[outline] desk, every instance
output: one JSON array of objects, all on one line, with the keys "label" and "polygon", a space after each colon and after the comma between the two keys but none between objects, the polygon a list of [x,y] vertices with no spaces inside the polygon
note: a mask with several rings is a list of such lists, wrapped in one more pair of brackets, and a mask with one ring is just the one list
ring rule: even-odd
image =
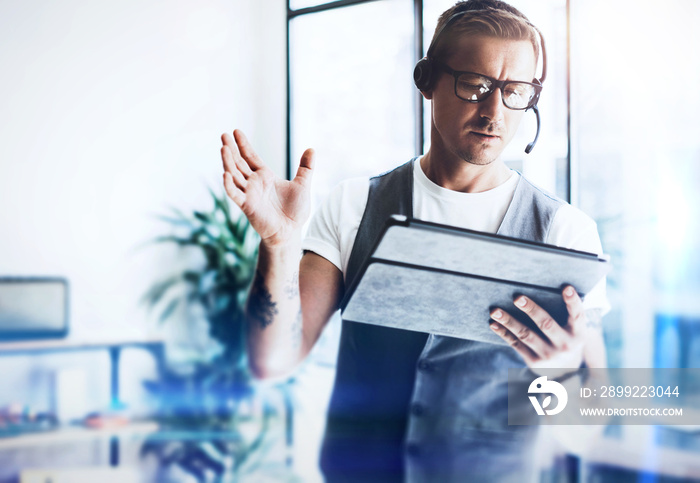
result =
[{"label": "desk", "polygon": [[109,352],[111,364],[111,406],[116,409],[121,408],[121,402],[119,398],[119,361],[122,348],[141,348],[152,354],[156,363],[157,373],[162,376],[164,365],[164,341],[158,337],[153,339],[130,340],[90,341],[54,340],[11,342],[0,343],[0,357],[41,353],[71,352],[105,350]]},{"label": "desk", "polygon": [[59,469],[31,469],[22,471],[20,478],[19,483],[44,483],[48,482],[57,483],[91,483],[99,481],[101,483],[141,483],[145,481],[140,470],[136,468],[104,469],[106,468],[91,468],[71,469],[61,468]]},{"label": "desk", "polygon": [[[144,468],[139,456],[139,452],[144,440],[159,430],[158,424],[151,422],[138,422],[128,424],[118,428],[92,429],[76,426],[67,426],[43,432],[29,433],[0,439],[0,481],[46,483],[50,481],[57,483],[103,483],[117,481],[124,483],[145,480],[114,479],[118,475],[122,477],[131,470]],[[109,460],[113,440],[119,440],[120,458],[118,467]],[[70,472],[70,468],[94,468],[87,476],[82,472]],[[91,478],[97,474],[106,478]],[[42,469],[55,468],[50,471]]]},{"label": "desk", "polygon": [[61,426],[55,429],[39,432],[22,434],[4,438],[0,438],[0,450],[11,449],[41,445],[69,443],[88,440],[96,438],[106,439],[110,439],[122,437],[148,435],[159,431],[159,425],[155,422],[133,422],[120,427],[111,428],[95,429],[77,426]]},{"label": "desk", "polygon": [[[119,385],[119,362],[122,349],[127,348],[139,348],[145,350],[153,355],[156,365],[156,369],[159,376],[163,375],[164,365],[164,341],[158,337],[149,339],[97,341],[99,340],[52,340],[9,342],[0,343],[0,357],[45,353],[75,352],[107,350],[110,356],[110,404],[113,409],[123,408],[123,404],[120,400]],[[6,438],[0,442],[14,445],[23,440],[28,441],[44,441],[53,437],[58,438],[67,431],[74,436],[78,434],[72,429],[66,428],[59,431],[48,431],[44,433],[29,434]],[[119,465],[119,447],[118,442],[119,428],[110,430],[114,433],[110,436],[110,463],[114,466]],[[93,437],[98,434],[96,430],[83,429]],[[108,434],[108,430],[102,430]]]}]

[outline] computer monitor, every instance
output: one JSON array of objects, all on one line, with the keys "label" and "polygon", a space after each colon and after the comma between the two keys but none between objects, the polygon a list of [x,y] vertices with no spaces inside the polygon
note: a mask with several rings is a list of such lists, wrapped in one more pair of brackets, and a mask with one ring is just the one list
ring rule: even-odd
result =
[{"label": "computer monitor", "polygon": [[69,288],[68,281],[61,277],[0,277],[0,341],[51,338],[58,338],[65,337],[68,332],[69,310]]}]

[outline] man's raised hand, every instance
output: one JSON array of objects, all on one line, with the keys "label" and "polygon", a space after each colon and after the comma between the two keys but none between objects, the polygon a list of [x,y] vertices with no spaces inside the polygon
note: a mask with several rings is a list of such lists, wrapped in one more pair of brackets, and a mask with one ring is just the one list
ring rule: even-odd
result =
[{"label": "man's raised hand", "polygon": [[308,149],[303,153],[297,173],[293,180],[288,181],[277,176],[266,166],[255,152],[244,134],[239,130],[234,130],[233,136],[227,133],[222,135],[221,155],[224,169],[223,180],[225,189],[228,195],[241,209],[261,238],[261,242],[269,246],[280,245],[290,241],[300,233],[301,228],[309,216],[310,206],[310,183],[313,171],[314,153],[312,149]]}]

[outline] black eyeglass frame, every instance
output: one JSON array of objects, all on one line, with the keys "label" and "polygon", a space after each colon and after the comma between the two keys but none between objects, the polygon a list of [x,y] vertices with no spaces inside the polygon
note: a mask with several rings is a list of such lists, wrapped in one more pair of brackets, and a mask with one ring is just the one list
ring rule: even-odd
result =
[{"label": "black eyeglass frame", "polygon": [[[503,94],[505,85],[514,83],[519,84],[526,84],[534,87],[535,91],[534,95],[526,107],[520,108],[514,108],[507,105],[505,96],[502,95],[502,101],[505,107],[512,110],[527,110],[533,108],[537,105],[542,88],[542,85],[537,79],[535,83],[531,82],[508,80],[501,81],[491,77],[482,74],[469,71],[456,71],[444,63],[434,60],[433,63],[447,73],[453,76],[455,80],[454,85],[455,96],[464,101],[472,103],[478,103],[484,101],[494,93],[497,88],[500,88]],[[478,100],[466,99],[459,96],[457,88],[458,78],[465,74],[469,74],[479,76],[489,80],[492,84],[491,90],[482,98]]]}]

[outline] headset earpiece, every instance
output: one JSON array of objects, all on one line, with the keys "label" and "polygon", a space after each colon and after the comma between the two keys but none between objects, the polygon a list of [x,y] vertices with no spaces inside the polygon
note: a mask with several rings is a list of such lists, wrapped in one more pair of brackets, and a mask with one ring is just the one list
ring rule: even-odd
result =
[{"label": "headset earpiece", "polygon": [[[541,91],[540,91],[536,93],[536,94],[534,102],[534,106],[536,106],[539,101],[541,93]],[[532,83],[542,87],[542,83],[541,83],[540,79],[534,78],[532,81]]]},{"label": "headset earpiece", "polygon": [[433,66],[431,60],[424,56],[415,66],[413,76],[416,87],[421,91],[428,91],[432,88],[433,74]]}]

